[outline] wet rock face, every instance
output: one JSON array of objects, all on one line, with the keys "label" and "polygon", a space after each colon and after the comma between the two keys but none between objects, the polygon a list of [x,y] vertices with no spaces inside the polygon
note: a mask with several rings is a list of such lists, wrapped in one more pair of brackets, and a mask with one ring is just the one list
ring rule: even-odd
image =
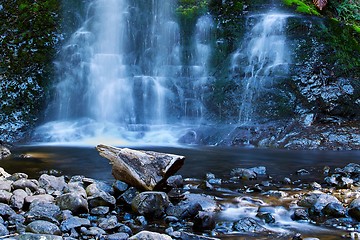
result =
[{"label": "wet rock face", "polygon": [[4,146],[0,145],[0,160],[7,157],[11,155],[11,153],[9,149]]}]

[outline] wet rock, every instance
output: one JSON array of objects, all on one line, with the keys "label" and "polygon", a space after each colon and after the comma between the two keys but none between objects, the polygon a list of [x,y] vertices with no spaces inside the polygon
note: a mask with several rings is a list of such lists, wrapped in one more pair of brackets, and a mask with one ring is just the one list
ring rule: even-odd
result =
[{"label": "wet rock", "polygon": [[296,174],[301,176],[308,175],[311,173],[307,170],[305,169],[301,169],[297,171],[296,170]]},{"label": "wet rock", "polygon": [[1,223],[0,224],[0,237],[3,236],[5,236],[9,234],[9,232],[7,228]]},{"label": "wet rock", "polygon": [[263,195],[276,197],[279,198],[284,198],[288,196],[288,194],[286,192],[277,190],[270,190],[264,193],[263,194]]},{"label": "wet rock", "polygon": [[121,232],[119,233],[111,234],[107,236],[107,240],[125,240],[129,239],[129,234]]},{"label": "wet rock", "polygon": [[90,220],[83,218],[78,217],[74,216],[76,217],[70,217],[62,222],[60,226],[60,230],[63,232],[67,232],[74,228],[80,227],[82,226],[86,227],[90,226]]},{"label": "wet rock", "polygon": [[313,215],[317,215],[321,214],[322,210],[324,209],[324,207],[330,203],[334,203],[341,204],[339,200],[335,197],[331,195],[323,193],[310,193],[310,194],[306,196],[298,202],[298,206],[308,207],[310,211],[309,210],[309,214]]},{"label": "wet rock", "polygon": [[180,175],[173,175],[175,176],[170,176],[166,181],[167,186],[174,188],[179,188],[183,187],[184,181],[183,182],[183,177]]},{"label": "wet rock", "polygon": [[348,208],[348,212],[350,216],[358,221],[360,221],[360,198],[356,198],[358,199],[353,200],[350,204]]},{"label": "wet rock", "polygon": [[119,227],[119,223],[116,216],[111,216],[107,218],[100,218],[98,222],[98,226],[102,229],[107,230],[111,230],[115,229]]},{"label": "wet rock", "polygon": [[10,206],[14,208],[19,210],[23,208],[25,202],[25,198],[29,195],[22,189],[17,189],[13,191],[13,194],[10,199]]},{"label": "wet rock", "polygon": [[89,207],[94,208],[94,207],[105,206],[114,207],[116,202],[116,198],[107,193],[103,191],[101,191],[95,194],[90,197],[88,197],[88,201]]},{"label": "wet rock", "polygon": [[46,194],[39,194],[41,195],[37,195],[29,196],[25,197],[25,201],[24,204],[28,206],[29,205],[34,202],[50,203],[54,202],[54,197],[50,195]]},{"label": "wet rock", "polygon": [[120,180],[140,189],[149,190],[153,190],[160,186],[168,177],[173,175],[176,171],[180,169],[184,162],[185,157],[177,155],[161,153],[150,151],[142,151],[125,148],[119,148],[103,145],[97,145],[97,149],[102,157],[109,159],[112,165],[112,172],[116,180]]},{"label": "wet rock", "polygon": [[129,186],[126,183],[119,180],[117,180],[113,183],[112,187],[113,185],[114,193],[115,195],[119,195],[126,191],[127,190]]},{"label": "wet rock", "polygon": [[131,187],[125,191],[119,198],[119,200],[120,200],[128,204],[128,205],[132,205],[131,204],[133,200],[139,193],[137,189],[133,187]]},{"label": "wet rock", "polygon": [[59,207],[53,203],[37,202],[35,202],[30,205],[30,209],[29,210],[25,215],[26,218],[30,221],[38,220],[42,220],[49,221],[53,223],[58,224],[58,220],[59,220],[61,215],[61,211]]},{"label": "wet rock", "polygon": [[256,214],[256,218],[257,216],[258,218],[263,220],[264,222],[270,224],[268,223],[273,223],[275,222],[275,218],[274,217],[271,213],[267,212],[259,212]]},{"label": "wet rock", "polygon": [[47,194],[52,194],[56,191],[63,192],[67,185],[65,181],[64,176],[56,177],[52,175],[44,174],[42,174],[39,178],[39,186],[45,189]]},{"label": "wet rock", "polygon": [[148,223],[145,217],[143,216],[137,216],[135,219],[135,224],[136,224],[142,227],[146,226]]},{"label": "wet rock", "polygon": [[14,214],[16,214],[16,213],[11,207],[6,204],[2,203],[0,203],[0,216],[5,219],[6,219],[10,216]]},{"label": "wet rock", "polygon": [[22,179],[28,179],[28,175],[24,173],[15,173],[13,174],[7,178],[9,180],[14,181],[12,182]]},{"label": "wet rock", "polygon": [[175,236],[176,239],[187,240],[221,240],[218,238],[216,238],[204,236],[182,231],[183,232],[178,232],[180,236]]},{"label": "wet rock", "polygon": [[8,148],[4,146],[0,145],[0,160],[3,159],[4,159],[10,156],[11,154],[10,150]]},{"label": "wet rock", "polygon": [[7,205],[10,201],[10,199],[12,195],[11,193],[5,190],[0,190],[0,202],[2,203],[6,203]]},{"label": "wet rock", "polygon": [[98,206],[100,207],[96,207],[92,209],[91,209],[90,213],[94,215],[105,215],[109,212],[110,208],[106,206]]},{"label": "wet rock", "polygon": [[89,229],[85,228],[86,227],[81,227],[80,232],[83,234],[81,235],[93,236],[97,236],[97,237],[107,234],[105,233],[107,232],[102,229],[98,227],[89,227]]},{"label": "wet rock", "polygon": [[84,188],[82,183],[80,182],[70,182],[67,184],[67,188],[65,190],[66,193],[75,193],[84,197],[85,198],[87,198],[87,194],[85,189]]},{"label": "wet rock", "polygon": [[51,240],[62,240],[64,239],[60,236],[45,234],[40,234],[28,233],[24,233],[15,238],[18,240]]},{"label": "wet rock", "polygon": [[26,188],[30,189],[33,193],[34,192],[38,191],[39,187],[39,184],[37,180],[33,179],[28,179],[22,178],[12,183],[12,188],[15,189],[21,189],[26,190]]},{"label": "wet rock", "polygon": [[178,204],[174,206],[175,205],[171,205],[166,209],[166,213],[167,215],[175,217],[179,219],[191,218],[195,217],[198,213],[198,212],[203,210],[199,202],[182,202]]},{"label": "wet rock", "polygon": [[173,239],[169,236],[165,234],[155,233],[157,232],[144,231],[142,231],[129,238],[129,240],[151,240],[155,239],[160,240],[171,240]]},{"label": "wet rock", "polygon": [[214,229],[216,224],[215,223],[214,214],[209,212],[201,211],[199,211],[197,215],[195,217],[193,221],[194,222],[193,229],[197,231],[210,230]]},{"label": "wet rock", "polygon": [[332,202],[328,204],[322,209],[322,213],[328,216],[333,217],[339,218],[347,216],[346,215],[346,210],[342,204],[336,202]]},{"label": "wet rock", "polygon": [[242,168],[235,168],[237,169],[233,169],[230,174],[231,174],[232,177],[238,178],[244,180],[250,180],[255,179],[257,178],[257,174],[253,170]]},{"label": "wet rock", "polygon": [[210,212],[212,212],[216,211],[220,209],[218,204],[214,199],[214,197],[204,194],[195,194],[189,193],[191,194],[184,194],[184,201],[183,199],[182,203],[199,203],[201,206],[202,210]]},{"label": "wet rock", "polygon": [[61,234],[61,232],[58,226],[50,222],[45,221],[41,220],[36,220],[27,225],[26,230],[28,232],[39,234],[62,235]]},{"label": "wet rock", "polygon": [[170,202],[166,193],[162,192],[143,192],[139,194],[133,199],[133,200],[131,205],[133,210],[141,215],[142,215],[153,218],[157,218],[162,217],[165,212],[166,208],[169,206]]},{"label": "wet rock", "polygon": [[264,166],[260,166],[256,167],[253,167],[248,169],[254,172],[258,175],[266,175],[266,167]]},{"label": "wet rock", "polygon": [[74,193],[66,193],[56,198],[56,205],[58,205],[59,206],[61,210],[68,210],[72,211],[73,214],[87,213],[89,212],[88,203],[86,199],[82,196],[78,194]]},{"label": "wet rock", "polygon": [[342,170],[347,173],[349,173],[353,175],[358,174],[360,174],[360,165],[358,164],[353,163],[349,163],[349,164],[345,166]]},{"label": "wet rock", "polygon": [[292,219],[296,221],[299,220],[305,220],[305,221],[309,220],[309,215],[307,211],[308,210],[302,209],[297,209],[293,212],[295,213],[291,216]]},{"label": "wet rock", "polygon": [[14,181],[6,180],[0,180],[0,190],[4,190],[10,192],[11,192],[12,188],[11,186],[13,182]]},{"label": "wet rock", "polygon": [[132,231],[131,228],[124,224],[120,223],[119,222],[118,230],[116,231],[126,233],[130,235],[132,235]]},{"label": "wet rock", "polygon": [[248,233],[249,232],[253,232],[253,233],[265,231],[266,229],[259,224],[255,219],[248,217],[243,217],[245,218],[241,218],[236,222],[235,223],[233,227],[236,231]]}]

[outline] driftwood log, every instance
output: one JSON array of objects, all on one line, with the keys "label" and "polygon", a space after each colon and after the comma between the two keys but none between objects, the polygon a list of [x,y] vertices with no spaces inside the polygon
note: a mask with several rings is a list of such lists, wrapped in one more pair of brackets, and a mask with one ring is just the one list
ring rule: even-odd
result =
[{"label": "driftwood log", "polygon": [[166,179],[178,171],[184,163],[185,157],[177,155],[148,151],[135,150],[127,148],[120,148],[104,145],[98,145],[96,148],[101,156],[108,159],[112,165],[112,173],[115,179],[120,180],[140,189],[149,190],[159,189],[166,180]]}]

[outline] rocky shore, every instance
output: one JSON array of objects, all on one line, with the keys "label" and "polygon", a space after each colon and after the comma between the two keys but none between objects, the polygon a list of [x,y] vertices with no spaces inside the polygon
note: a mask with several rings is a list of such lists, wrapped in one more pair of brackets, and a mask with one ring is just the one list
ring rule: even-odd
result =
[{"label": "rocky shore", "polygon": [[[282,179],[267,174],[266,168],[262,166],[234,169],[225,176],[220,178],[209,172],[195,179],[179,175],[174,175],[168,178],[163,188],[155,191],[142,191],[119,180],[114,180],[111,184],[82,176],[61,176],[54,172],[43,173],[36,179],[29,178],[26,173],[7,173],[4,169],[0,169],[0,239],[215,239],[306,239],[322,239],[325,233],[316,229],[320,227],[330,229],[330,235],[336,238],[352,239],[359,237],[360,223],[360,165],[352,163],[341,168],[331,169],[325,165],[322,171],[301,169]],[[313,180],[314,175],[321,176],[317,182]]]}]

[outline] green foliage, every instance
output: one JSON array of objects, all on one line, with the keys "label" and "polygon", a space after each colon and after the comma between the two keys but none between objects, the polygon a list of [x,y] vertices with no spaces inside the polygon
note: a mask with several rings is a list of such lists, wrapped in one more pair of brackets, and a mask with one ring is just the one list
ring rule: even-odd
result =
[{"label": "green foliage", "polygon": [[177,14],[179,14],[181,18],[191,19],[196,18],[206,13],[207,12],[208,0],[179,0],[179,6],[176,10]]},{"label": "green foliage", "polygon": [[360,32],[360,4],[356,2],[358,1],[352,0],[332,0],[334,1],[329,1],[329,10],[325,13],[338,20],[346,23],[353,26],[354,29],[358,32]]},{"label": "green foliage", "polygon": [[321,36],[321,41],[327,46],[328,52],[328,61],[334,65],[335,69],[335,74],[339,76],[353,76],[355,77],[360,75],[360,35],[351,25],[347,25],[334,19],[330,19],[327,24],[323,28],[319,35]]},{"label": "green foliage", "polygon": [[294,6],[296,7],[296,11],[300,13],[306,14],[319,16],[320,14],[317,10],[316,8],[311,1],[307,0],[283,0],[284,3],[289,6]]}]

